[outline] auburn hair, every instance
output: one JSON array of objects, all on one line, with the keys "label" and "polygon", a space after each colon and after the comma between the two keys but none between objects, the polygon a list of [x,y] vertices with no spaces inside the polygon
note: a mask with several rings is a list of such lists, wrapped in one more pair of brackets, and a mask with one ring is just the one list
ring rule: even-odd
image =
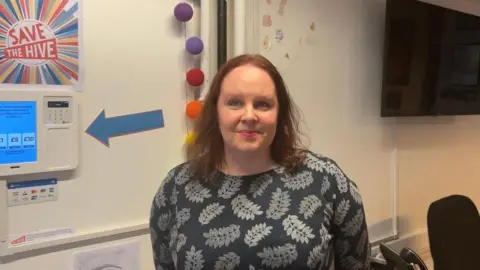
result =
[{"label": "auburn hair", "polygon": [[268,73],[274,83],[278,105],[277,128],[275,136],[270,147],[271,157],[273,161],[289,170],[293,169],[303,158],[301,151],[300,112],[294,103],[289,93],[281,75],[275,66],[267,59],[261,55],[253,54],[244,54],[230,59],[219,69],[211,82],[210,88],[204,99],[201,112],[195,121],[193,129],[195,136],[191,142],[185,146],[187,160],[193,168],[193,172],[201,180],[209,179],[212,174],[224,164],[224,145],[219,126],[217,104],[224,78],[235,68],[246,65],[252,65],[263,70]]}]

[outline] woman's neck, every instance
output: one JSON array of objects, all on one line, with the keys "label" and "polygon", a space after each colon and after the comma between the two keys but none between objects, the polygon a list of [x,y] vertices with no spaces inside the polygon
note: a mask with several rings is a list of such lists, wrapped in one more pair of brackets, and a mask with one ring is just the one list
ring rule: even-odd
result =
[{"label": "woman's neck", "polygon": [[261,173],[269,170],[274,167],[275,163],[271,158],[269,151],[242,153],[229,151],[225,151],[225,163],[220,170],[225,173],[231,175],[249,175]]}]

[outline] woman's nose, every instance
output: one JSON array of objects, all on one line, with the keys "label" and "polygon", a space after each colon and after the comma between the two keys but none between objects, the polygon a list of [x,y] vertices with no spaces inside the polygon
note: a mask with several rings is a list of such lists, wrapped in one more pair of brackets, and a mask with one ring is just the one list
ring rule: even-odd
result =
[{"label": "woman's nose", "polygon": [[243,117],[242,115],[242,120],[247,121],[256,121],[257,119],[254,108],[251,106],[246,106],[244,112]]}]

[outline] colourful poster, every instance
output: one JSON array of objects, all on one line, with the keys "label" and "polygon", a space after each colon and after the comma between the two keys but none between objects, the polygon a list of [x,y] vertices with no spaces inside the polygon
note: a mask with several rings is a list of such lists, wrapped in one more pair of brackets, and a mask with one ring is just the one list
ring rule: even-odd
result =
[{"label": "colourful poster", "polygon": [[80,79],[80,61],[79,0],[0,0],[0,84],[16,85],[63,86],[78,86]]}]

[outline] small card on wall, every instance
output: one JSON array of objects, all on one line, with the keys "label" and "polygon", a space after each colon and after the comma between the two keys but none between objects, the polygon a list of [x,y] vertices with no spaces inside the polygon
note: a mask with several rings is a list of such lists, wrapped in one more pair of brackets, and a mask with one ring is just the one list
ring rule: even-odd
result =
[{"label": "small card on wall", "polygon": [[285,14],[284,13],[285,7],[287,3],[287,0],[281,0],[279,4],[278,13],[281,15]]},{"label": "small card on wall", "polygon": [[272,19],[270,15],[263,15],[262,24],[264,27],[268,27],[272,26]]}]

